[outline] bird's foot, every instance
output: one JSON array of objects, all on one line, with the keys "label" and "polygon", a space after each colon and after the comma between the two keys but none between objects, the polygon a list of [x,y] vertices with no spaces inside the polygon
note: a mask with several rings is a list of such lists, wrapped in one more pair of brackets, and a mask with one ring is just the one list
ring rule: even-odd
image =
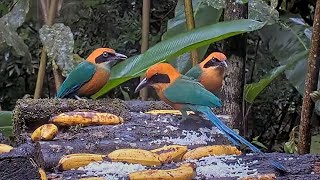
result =
[{"label": "bird's foot", "polygon": [[80,96],[75,95],[73,96],[78,100],[84,100],[85,101],[87,99],[83,98],[78,97]]}]

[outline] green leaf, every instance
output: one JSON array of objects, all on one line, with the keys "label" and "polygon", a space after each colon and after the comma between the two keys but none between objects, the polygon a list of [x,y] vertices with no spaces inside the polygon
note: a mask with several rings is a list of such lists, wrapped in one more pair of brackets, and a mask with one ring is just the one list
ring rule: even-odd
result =
[{"label": "green leaf", "polygon": [[267,22],[270,25],[275,23],[278,22],[279,18],[279,13],[275,8],[277,7],[273,6],[269,6],[264,0],[253,0],[249,1],[248,13],[248,17],[251,19],[259,20],[263,22]]},{"label": "green leaf", "polygon": [[25,20],[27,14],[29,10],[29,0],[21,0],[16,3],[11,11],[2,17],[0,19],[0,51],[8,46],[13,48],[18,55],[24,57],[28,63],[32,60],[32,58],[27,45],[25,44],[23,40],[16,31],[18,27],[20,27]]},{"label": "green leaf", "polygon": [[309,52],[310,43],[310,39],[311,35],[309,34],[311,31],[309,26],[298,16],[289,14],[287,14],[280,16],[281,21],[275,24],[268,26],[264,27],[258,31],[262,40],[268,45],[269,49],[272,54],[279,62],[280,66],[274,69],[269,73],[264,76],[259,82],[245,85],[244,96],[245,100],[251,103],[253,103],[255,99],[273,80],[284,72],[287,78],[292,85],[298,90],[302,96],[304,92],[304,87],[305,77],[307,73],[307,60]]},{"label": "green leaf", "polygon": [[311,137],[311,142],[310,153],[315,154],[319,154],[320,152],[320,134],[318,134]]},{"label": "green leaf", "polygon": [[[217,9],[207,5],[207,4],[200,0],[193,0],[193,7],[195,23],[196,28],[211,24],[218,22],[222,12],[222,9]],[[169,39],[174,36],[183,32],[186,32],[186,24],[183,0],[179,0],[176,7],[175,12],[175,17],[169,20],[167,26],[167,32],[163,34],[162,40]]]},{"label": "green leaf", "polygon": [[[203,26],[213,24],[218,22],[222,13],[222,8],[218,9],[208,5],[208,3],[202,0],[193,0],[192,2],[193,6],[193,10],[196,28],[203,27]],[[184,7],[184,0],[179,0],[175,9],[175,17],[169,20],[167,27],[167,32],[162,36],[162,40],[170,39],[172,37],[187,31],[186,27],[186,23]],[[169,62],[183,74],[185,73],[191,68],[192,64],[190,60],[190,52],[183,54]],[[209,46],[209,44],[198,49],[199,60],[203,59],[204,56]]]},{"label": "green leaf", "polygon": [[291,131],[289,135],[289,141],[284,144],[284,149],[285,153],[291,153],[289,154],[297,153],[298,151],[296,141],[297,141],[298,133],[298,126],[295,126]]},{"label": "green leaf", "polygon": [[265,149],[268,149],[264,144],[258,141],[259,136],[258,136],[254,138],[253,137],[252,143],[256,145]]},{"label": "green leaf", "polygon": [[[308,53],[310,46],[310,34],[311,30],[309,26],[303,22],[305,21],[299,16],[290,14],[284,14],[286,15],[280,16],[281,22],[274,24],[270,26],[266,26],[259,31],[260,36],[263,41],[268,45],[270,51],[274,57],[278,60],[280,65],[286,65],[291,62],[292,59],[299,58],[298,62],[292,68],[285,70],[286,77],[293,86],[298,90],[301,95],[304,93],[304,85],[305,79],[307,72],[307,65]],[[304,52],[305,52],[304,56],[299,56]]]},{"label": "green leaf", "polygon": [[12,112],[10,111],[0,111],[0,127],[7,126],[12,126]]},{"label": "green leaf", "polygon": [[221,22],[215,24],[206,26],[187,32],[178,35],[166,40],[160,42],[146,51],[145,53],[138,56],[132,57],[116,65],[112,70],[111,79],[118,79],[116,84],[114,81],[111,87],[110,82],[106,85],[98,92],[92,96],[94,99],[106,93],[111,89],[126,81],[130,79],[138,76],[146,70],[152,65],[166,60],[169,58],[177,57],[177,56],[189,51],[227,38],[233,36],[247,32],[257,30],[263,27],[266,24],[260,22],[249,19],[242,19],[238,20]]},{"label": "green leaf", "polygon": [[291,60],[290,61],[290,63],[275,68],[270,72],[264,76],[256,83],[246,84],[244,90],[244,97],[247,102],[252,103],[253,103],[256,98],[271,82],[285,71],[290,69],[291,68],[300,60],[308,54],[308,51],[304,51],[287,59]]},{"label": "green leaf", "polygon": [[4,136],[8,137],[13,136],[13,126],[4,126],[0,127],[0,134],[1,132]]}]

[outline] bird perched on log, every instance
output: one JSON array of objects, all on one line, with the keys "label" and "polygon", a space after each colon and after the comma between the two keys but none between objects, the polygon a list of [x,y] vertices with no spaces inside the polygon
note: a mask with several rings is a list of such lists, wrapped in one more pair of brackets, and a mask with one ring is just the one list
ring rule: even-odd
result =
[{"label": "bird perched on log", "polygon": [[107,82],[110,76],[111,69],[118,61],[123,60],[127,58],[125,55],[115,52],[115,50],[108,48],[98,48],[93,51],[88,57],[87,59],[75,67],[64,81],[61,86],[57,93],[57,98],[74,97],[80,100],[79,96],[89,96],[99,91]]},{"label": "bird perched on log", "polygon": [[[140,82],[135,91],[136,92],[147,86],[152,86],[156,91],[160,99],[168,104],[177,110],[180,110],[183,117],[186,118],[187,116],[187,109],[195,112],[199,112],[205,115],[219,130],[223,132],[226,137],[233,143],[239,147],[240,143],[247,145],[252,151],[258,153],[262,153],[260,150],[245,139],[236,133],[222,122],[212,111],[210,108],[213,107],[221,107],[222,103],[219,98],[212,93],[205,89],[203,85],[191,78],[180,74],[173,66],[167,63],[160,63],[152,66],[147,70],[145,74],[145,78]],[[274,166],[280,169],[286,169],[282,165],[277,162],[272,162]]]},{"label": "bird perched on log", "polygon": [[185,75],[186,76],[191,77],[198,80],[207,90],[217,95],[220,91],[223,84],[224,74],[226,67],[227,69],[227,64],[226,62],[227,58],[223,53],[219,52],[213,52],[205,59],[202,62],[195,66],[190,69]]}]

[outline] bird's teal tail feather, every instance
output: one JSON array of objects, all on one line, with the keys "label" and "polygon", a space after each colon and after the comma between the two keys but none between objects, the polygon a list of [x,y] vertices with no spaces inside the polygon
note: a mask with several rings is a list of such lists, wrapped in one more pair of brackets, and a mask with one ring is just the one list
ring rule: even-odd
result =
[{"label": "bird's teal tail feather", "polygon": [[232,142],[235,141],[240,142],[243,144],[247,145],[253,152],[257,153],[261,153],[263,152],[245,139],[236,133],[222,122],[211,110],[209,107],[205,107],[207,108],[201,108],[203,109],[202,112],[207,115],[208,119],[214,123],[221,131],[225,133],[226,137],[230,136],[228,137],[231,137],[227,139],[230,139],[228,140],[233,139]]},{"label": "bird's teal tail feather", "polygon": [[[235,144],[240,144],[237,142],[240,142],[248,146],[253,152],[258,153],[263,153],[263,152],[245,139],[239,135],[237,134],[231,129],[227,126],[213,113],[209,107],[202,107],[199,109],[201,109],[200,111],[206,115],[210,121],[214,123],[215,126],[219,128],[219,130],[221,130],[229,140]],[[287,168],[279,162],[272,160],[271,159],[271,164],[276,168],[279,170],[286,172],[288,172]]]}]

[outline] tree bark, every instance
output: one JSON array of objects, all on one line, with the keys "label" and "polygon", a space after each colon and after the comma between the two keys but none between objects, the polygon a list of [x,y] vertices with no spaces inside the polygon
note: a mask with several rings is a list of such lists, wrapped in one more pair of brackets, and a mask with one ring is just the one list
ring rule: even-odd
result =
[{"label": "tree bark", "polygon": [[[228,58],[228,63],[229,65],[226,73],[225,82],[222,92],[223,106],[222,110],[222,114],[230,115],[232,119],[231,125],[239,130],[240,134],[244,134],[244,129],[243,116],[244,118],[243,109],[243,89],[245,81],[244,77],[245,73],[246,48],[247,40],[246,35],[244,34],[226,39],[223,44],[223,50],[226,54]],[[224,20],[226,21],[238,19],[242,19],[247,18],[247,14],[248,10],[247,5],[243,5],[236,3],[232,0],[226,0],[226,8],[224,12]]]},{"label": "tree bark", "polygon": [[0,154],[0,179],[13,179],[17,180],[34,179],[40,179],[40,175],[38,169],[38,167],[44,168],[44,160],[41,152],[40,145],[37,143],[27,143],[15,148],[9,152],[8,153]]},{"label": "tree bark", "polygon": [[[184,0],[185,13],[187,29],[189,31],[194,29],[195,27],[195,23],[193,11],[192,0]],[[192,66],[194,66],[198,64],[198,53],[196,49],[191,51],[191,56]]]},{"label": "tree bark", "polygon": [[[149,37],[150,19],[150,6],[151,0],[143,0],[142,20],[142,38],[141,49],[141,53],[143,53],[148,50],[149,44]],[[142,100],[147,100],[148,96],[148,88],[142,88],[144,89],[140,90],[140,96]],[[142,80],[144,78],[143,75],[140,79]]]},{"label": "tree bark", "polygon": [[299,135],[298,152],[301,154],[310,153],[311,135],[311,120],[312,114],[314,107],[314,103],[311,98],[310,95],[311,92],[316,90],[317,88],[319,74],[320,56],[320,35],[319,37],[320,31],[320,0],[317,0],[314,18],[313,26],[313,30],[310,51],[308,59],[308,69],[307,76],[305,82],[305,87],[303,101],[301,117],[299,129]]},{"label": "tree bark", "polygon": [[[193,117],[180,124],[179,121],[180,117],[173,115],[152,115],[134,112],[130,112],[131,120],[125,120],[123,124],[114,126],[110,125],[94,126],[81,127],[76,130],[70,131],[69,128],[65,128],[59,127],[59,134],[51,141],[39,141],[45,162],[45,169],[49,170],[55,167],[62,156],[66,154],[77,153],[95,153],[108,154],[116,149],[127,148],[136,148],[149,150],[154,149],[168,145],[176,144],[170,140],[162,139],[165,138],[177,139],[185,137],[184,136],[185,131],[199,132],[199,128],[206,128],[211,129],[212,125],[210,122],[197,116],[193,116]],[[227,144],[229,143],[227,139],[219,134],[206,133],[210,139],[215,139],[215,141],[200,141],[196,143],[186,145],[191,149],[201,146],[219,144]],[[172,130],[172,128],[176,128],[176,130]]]},{"label": "tree bark", "polygon": [[[222,180],[233,180],[237,179],[242,180],[247,180],[260,179],[271,180],[275,179],[280,180],[319,180],[320,177],[319,172],[319,165],[320,155],[313,155],[309,154],[305,155],[290,154],[278,153],[268,153],[264,154],[257,154],[247,155],[235,156],[224,163],[231,164],[236,164],[240,162],[244,164],[247,164],[248,170],[256,169],[258,173],[254,175],[245,176],[241,178],[226,176],[221,172],[220,177],[205,178],[202,174],[197,174],[197,179],[207,179],[213,180],[217,179]],[[291,172],[283,174],[276,171],[270,164],[270,159],[277,159],[279,158],[285,164],[290,167]],[[85,172],[71,170],[58,173],[58,177],[62,179],[77,179],[81,177]],[[180,165],[177,163],[172,163],[164,165],[155,167],[149,167],[152,169],[163,169],[174,168]],[[205,166],[200,165],[196,168],[201,168]],[[291,159],[289,160],[283,160],[285,159]],[[313,171],[315,173],[309,173]],[[53,174],[57,176],[57,173]],[[260,177],[264,175],[264,178]]]},{"label": "tree bark", "polygon": [[50,117],[57,115],[63,112],[74,111],[87,111],[108,112],[122,117],[126,120],[131,118],[128,112],[142,112],[157,109],[171,109],[171,107],[160,101],[124,101],[117,99],[85,100],[63,99],[19,99],[16,103],[13,115],[13,130],[15,141],[19,143],[23,143],[25,139],[22,135],[25,132],[30,132],[34,130],[41,125],[47,123]]}]

